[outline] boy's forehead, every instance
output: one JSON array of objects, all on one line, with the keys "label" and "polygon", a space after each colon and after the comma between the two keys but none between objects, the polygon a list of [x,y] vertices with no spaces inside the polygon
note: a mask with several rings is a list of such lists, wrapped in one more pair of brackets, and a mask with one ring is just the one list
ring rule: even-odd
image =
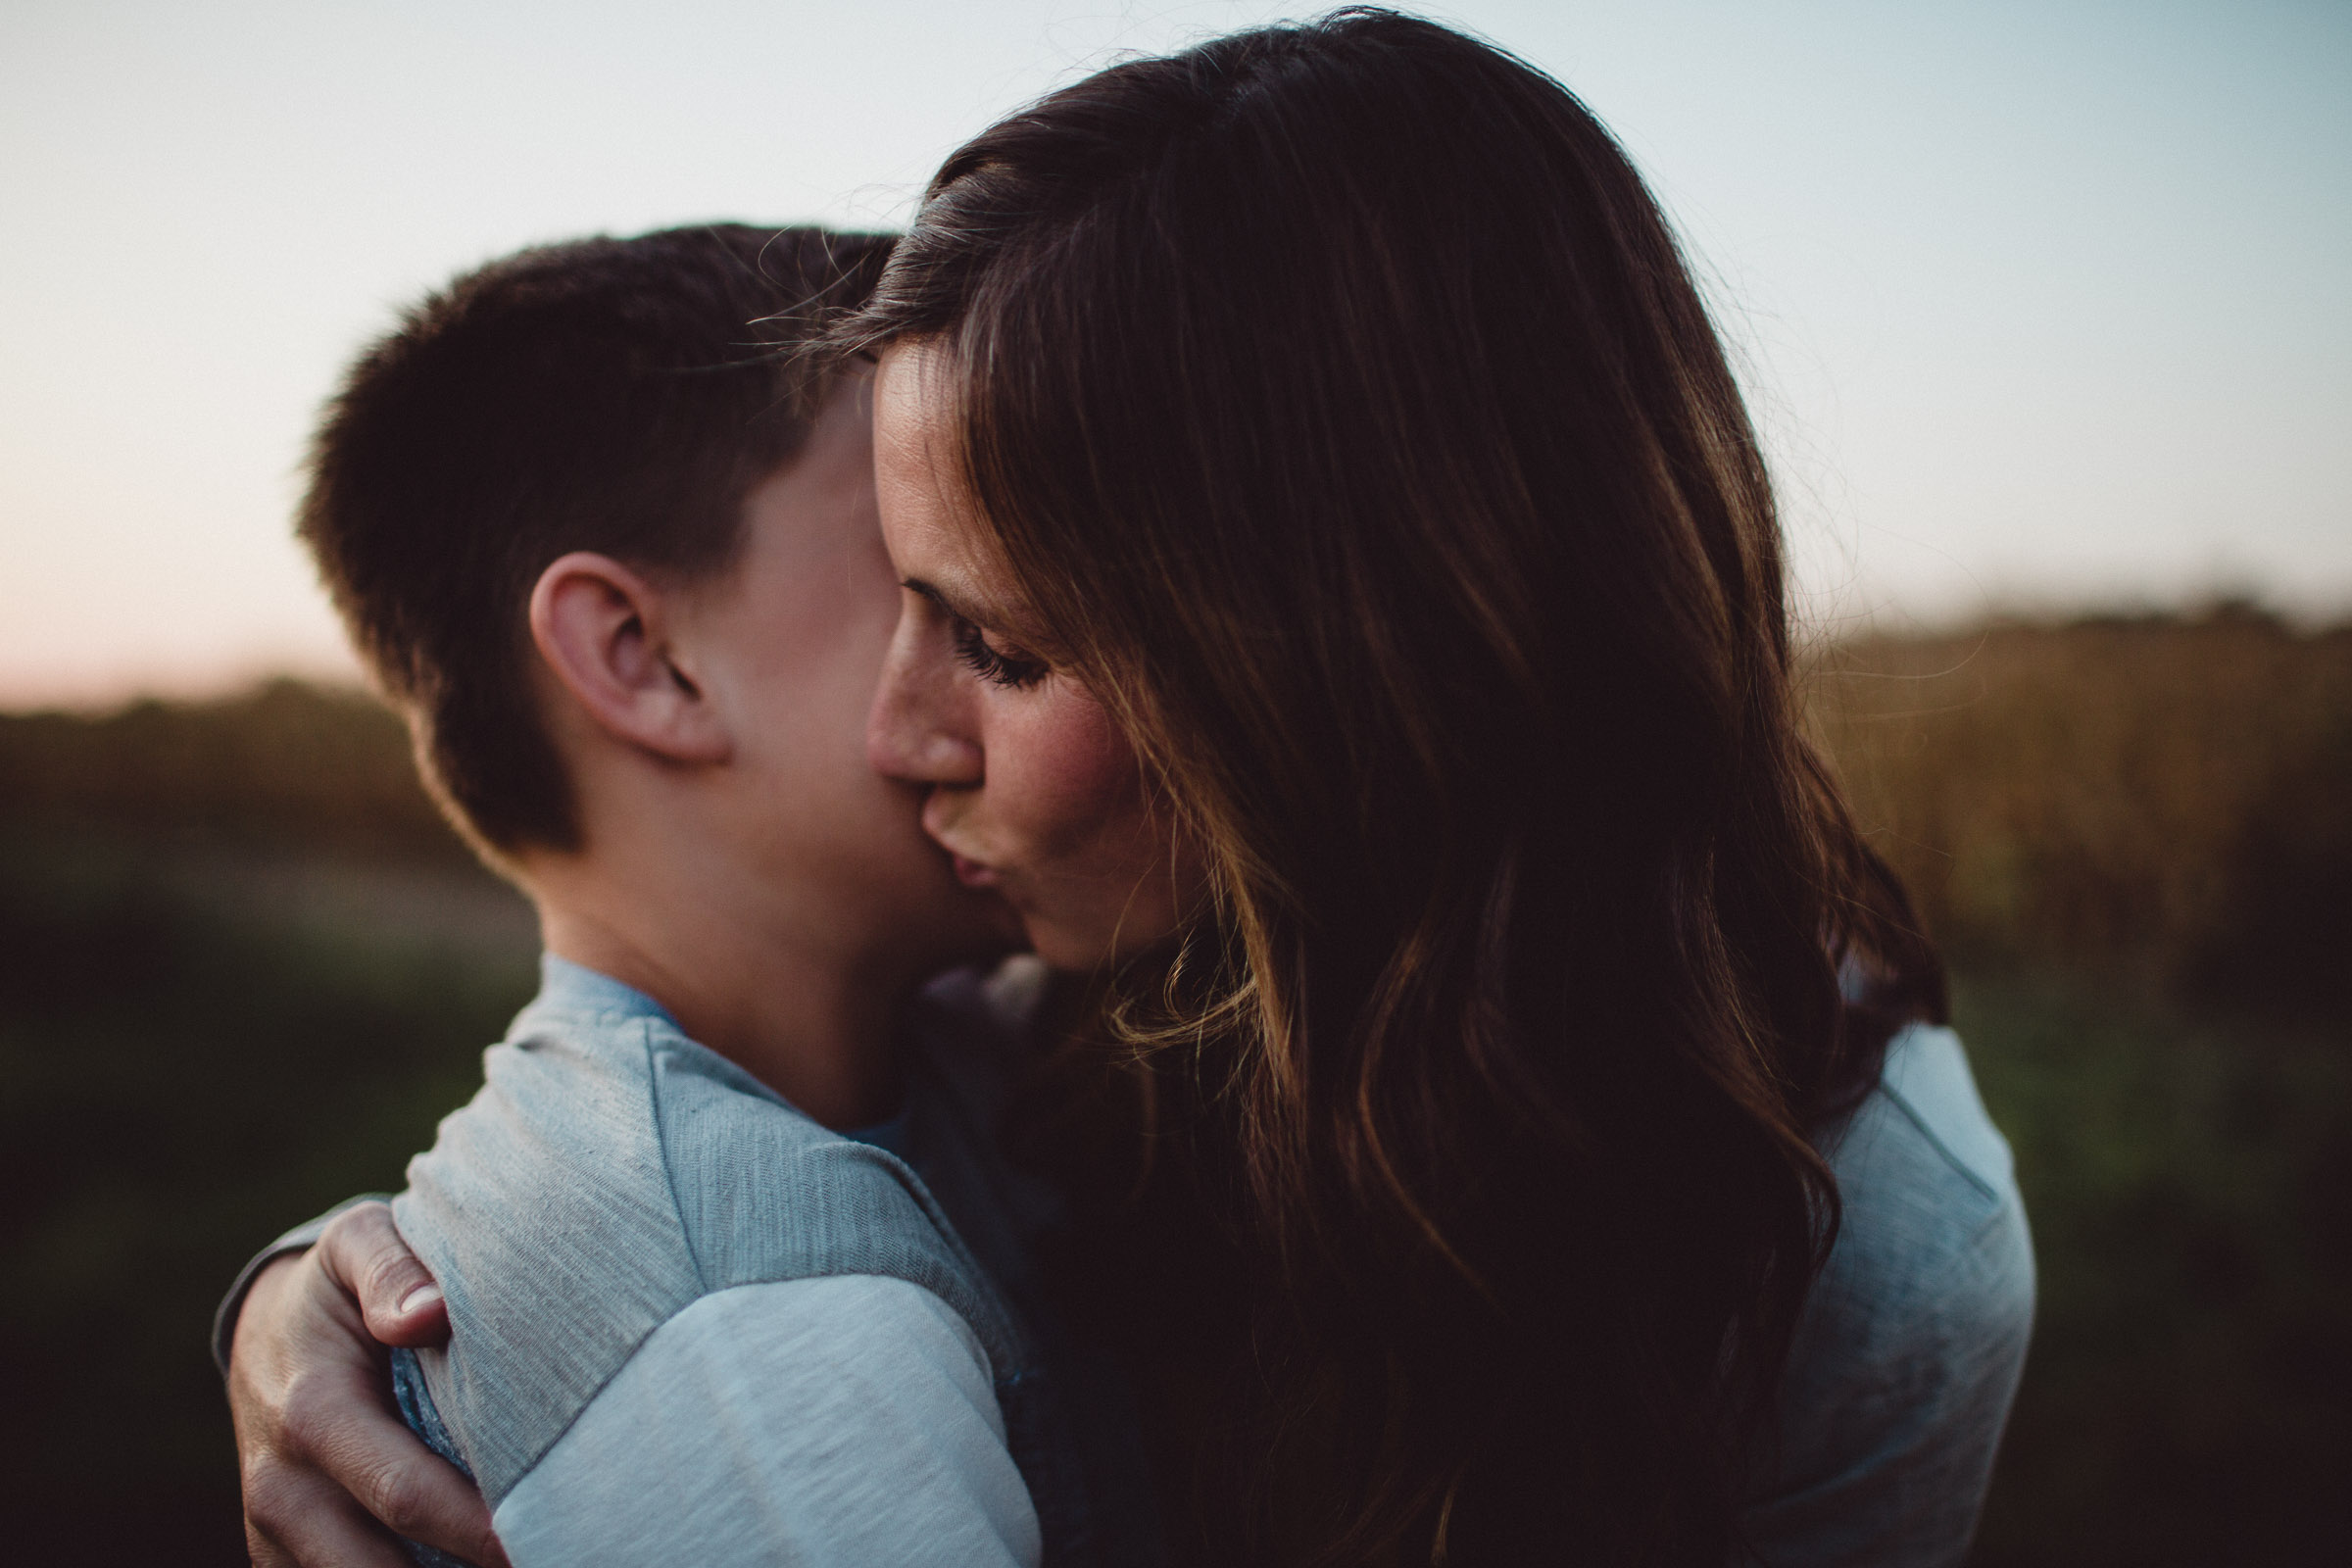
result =
[{"label": "boy's forehead", "polygon": [[874,499],[870,406],[859,385],[841,388],[827,398],[797,453],[757,481],[743,497],[745,542],[736,564],[767,577],[794,564],[813,569],[848,554],[880,552],[880,533]]}]

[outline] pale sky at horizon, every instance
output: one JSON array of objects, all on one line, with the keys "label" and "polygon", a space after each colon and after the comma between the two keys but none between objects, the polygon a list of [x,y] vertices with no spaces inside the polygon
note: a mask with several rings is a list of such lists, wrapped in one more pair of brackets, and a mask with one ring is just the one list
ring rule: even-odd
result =
[{"label": "pale sky at horizon", "polygon": [[[1424,12],[1467,24],[1563,78],[1621,136],[1695,250],[1775,455],[1813,620],[1960,619],[1997,608],[2159,604],[2243,591],[2312,618],[2352,616],[2352,6],[2342,0],[1969,5],[1465,0]],[[347,672],[339,631],[287,529],[308,426],[345,362],[408,300],[459,270],[529,242],[713,218],[895,224],[939,158],[1003,112],[1126,49],[1156,50],[1314,5],[899,0],[862,4],[323,4],[12,0],[0,10],[0,286],[12,328],[0,337],[0,707],[215,689],[268,670]]]}]

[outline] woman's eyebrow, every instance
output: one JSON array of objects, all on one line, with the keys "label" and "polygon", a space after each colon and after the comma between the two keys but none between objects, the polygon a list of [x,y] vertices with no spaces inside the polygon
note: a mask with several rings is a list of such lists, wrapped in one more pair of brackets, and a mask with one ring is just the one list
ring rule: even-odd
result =
[{"label": "woman's eyebrow", "polygon": [[1015,607],[968,598],[958,590],[943,587],[928,580],[912,576],[901,578],[901,586],[923,597],[950,615],[994,634],[1012,638],[1033,649],[1038,648],[1039,638],[1035,632],[1024,630],[1024,620]]},{"label": "woman's eyebrow", "polygon": [[899,579],[899,587],[920,595],[953,615],[962,615],[963,620],[971,620],[971,615],[964,614],[964,607],[949,597],[947,592],[933,583],[926,583],[918,576],[906,576]]},{"label": "woman's eyebrow", "polygon": [[949,614],[976,624],[985,624],[985,619],[975,609],[937,585],[919,578],[909,577],[901,579],[901,587],[924,597]]}]

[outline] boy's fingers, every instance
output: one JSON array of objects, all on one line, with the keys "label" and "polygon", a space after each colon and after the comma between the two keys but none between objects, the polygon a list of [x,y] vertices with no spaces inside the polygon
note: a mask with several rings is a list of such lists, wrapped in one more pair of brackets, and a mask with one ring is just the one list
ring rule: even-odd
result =
[{"label": "boy's fingers", "polygon": [[414,1348],[445,1343],[449,1332],[445,1303],[431,1275],[399,1236],[386,1203],[368,1201],[346,1210],[329,1223],[318,1243],[318,1253],[326,1276],[356,1298],[369,1336],[384,1345]]}]

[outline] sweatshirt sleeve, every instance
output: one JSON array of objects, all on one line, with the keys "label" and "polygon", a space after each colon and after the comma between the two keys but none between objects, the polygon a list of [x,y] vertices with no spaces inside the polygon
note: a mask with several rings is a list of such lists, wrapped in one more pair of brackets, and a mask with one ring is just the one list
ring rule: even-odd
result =
[{"label": "sweatshirt sleeve", "polygon": [[688,1562],[710,1565],[996,1565],[1037,1568],[1042,1543],[1033,1504],[1009,1452],[987,1356],[969,1327],[935,1295],[902,1279],[836,1276],[736,1287],[699,1298],[656,1331],[495,1510],[494,1526],[516,1567]]}]

